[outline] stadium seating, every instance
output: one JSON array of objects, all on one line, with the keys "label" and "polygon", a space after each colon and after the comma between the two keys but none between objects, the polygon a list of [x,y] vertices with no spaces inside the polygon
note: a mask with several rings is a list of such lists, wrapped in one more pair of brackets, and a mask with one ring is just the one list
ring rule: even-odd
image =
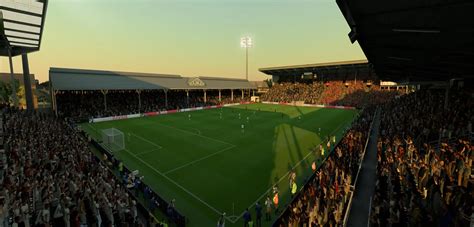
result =
[{"label": "stadium seating", "polygon": [[394,91],[389,92],[381,91],[377,85],[366,86],[362,81],[356,82],[352,81],[344,83],[343,81],[329,81],[325,83],[317,82],[308,84],[306,83],[291,83],[287,82],[283,83],[278,83],[271,87],[268,92],[262,95],[262,100],[264,101],[289,103],[293,101],[303,101],[307,104],[317,104],[332,105],[351,106],[359,108],[365,107],[369,104],[378,104],[390,99],[400,94],[400,92]]},{"label": "stadium seating", "polygon": [[230,92],[222,92],[221,101],[218,98],[218,92],[208,91],[207,99],[204,103],[203,91],[189,91],[189,104],[187,97],[186,92],[182,90],[171,90],[167,92],[168,105],[166,105],[164,91],[160,90],[147,90],[141,91],[140,96],[141,104],[137,93],[133,90],[119,90],[117,91],[109,91],[106,96],[107,108],[105,108],[104,99],[104,95],[99,91],[61,91],[57,94],[58,112],[61,117],[71,117],[75,119],[88,119],[92,117],[100,117],[124,115],[137,113],[150,112],[164,110],[177,109],[229,103],[244,101],[238,93],[234,94],[234,100],[231,100],[231,96]]},{"label": "stadium seating", "polygon": [[[417,226],[423,223],[462,226],[468,226],[472,212],[474,181],[472,173],[474,155],[472,142],[473,134],[472,128],[474,105],[471,91],[450,91],[447,102],[449,106],[445,108],[445,90],[423,90],[406,95],[395,92],[384,92],[375,87],[367,88],[362,82],[350,88],[340,82],[327,84],[280,84],[273,86],[267,94],[263,96],[266,100],[285,102],[300,99],[310,102],[328,102],[333,105],[351,105],[364,108],[360,115],[338,144],[332,148],[302,189],[276,220],[274,226],[327,225],[341,225],[348,207],[351,190],[364,154],[364,145],[367,140],[377,105],[380,110],[380,130],[377,147],[378,159],[376,189],[372,203],[370,221],[373,226]],[[89,149],[89,142],[65,121],[45,114],[24,112],[2,106],[0,122],[0,186],[0,223],[50,224],[54,226],[87,225],[121,223],[147,224],[139,216],[140,212],[134,196],[130,192],[142,192],[149,203],[147,209],[152,211],[162,204],[166,204],[165,213],[169,208],[171,217],[182,218],[164,201],[129,171],[121,171],[122,179],[118,178],[109,168],[119,166],[111,155],[99,160]],[[58,95],[62,116],[81,117],[100,116],[159,110],[165,107],[162,91],[142,91],[141,96],[141,110],[138,105],[136,92],[117,91],[107,94],[108,112],[100,111],[104,96],[99,92],[66,92]],[[172,108],[218,103],[216,93],[209,93],[208,102],[204,103],[199,92],[191,92],[189,106],[183,91],[168,92],[168,105]],[[222,103],[231,101],[228,93],[222,95]]]},{"label": "stadium seating", "polygon": [[337,145],[318,169],[302,191],[291,203],[284,213],[279,217],[274,226],[338,226],[342,225],[344,214],[347,208],[347,204],[349,200],[349,189],[352,184],[361,161],[365,143],[367,139],[370,126],[375,112],[373,108],[367,108],[360,116],[348,131],[342,140]]},{"label": "stadium seating", "polygon": [[5,153],[1,154],[6,156],[6,168],[5,179],[1,182],[0,221],[2,226],[18,225],[31,226],[91,226],[102,222],[106,226],[113,224],[120,226],[124,223],[138,223],[136,203],[128,193],[122,183],[118,181],[103,163],[99,161],[89,149],[88,142],[67,124],[63,121],[51,116],[35,113],[28,113],[11,109],[4,109],[2,115],[2,127],[5,133]]},{"label": "stadium seating", "polygon": [[262,100],[266,101],[277,102],[284,102],[301,101],[305,101],[305,103],[314,104],[319,104],[319,100],[321,95],[324,89],[322,84],[318,83],[307,84],[303,83],[288,83],[284,83],[276,84],[270,88],[268,92],[263,94]]},{"label": "stadium seating", "polygon": [[474,203],[472,193],[474,189],[472,172],[474,155],[472,141],[472,128],[474,104],[471,93],[463,91],[451,91],[448,99],[449,107],[445,110],[444,105],[445,90],[440,91],[422,91],[404,96],[383,107],[381,123],[381,135],[378,142],[378,166],[377,170],[378,180],[375,196],[373,200],[371,223],[375,226],[385,226],[389,225],[402,226],[418,226],[422,223],[445,226],[468,226]]}]

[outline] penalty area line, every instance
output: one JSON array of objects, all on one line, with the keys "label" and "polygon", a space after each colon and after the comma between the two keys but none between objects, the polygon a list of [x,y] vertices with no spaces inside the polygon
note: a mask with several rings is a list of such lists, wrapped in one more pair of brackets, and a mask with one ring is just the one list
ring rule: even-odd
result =
[{"label": "penalty area line", "polygon": [[154,150],[143,151],[145,152],[140,152],[135,155],[139,156],[137,155],[143,155],[151,153],[160,150],[158,149],[152,149]]},{"label": "penalty area line", "polygon": [[237,146],[233,145],[229,147],[228,147],[211,154],[205,156],[195,160],[187,163],[183,165],[167,171],[163,173],[166,175],[170,173],[174,172],[178,170],[193,164],[211,157],[236,147]]},{"label": "penalty area line", "polygon": [[[138,160],[158,174],[167,180],[172,183],[185,192],[203,204],[213,211],[220,215],[222,214],[222,212],[218,210],[203,200],[199,197],[182,186],[164,174],[136,155],[131,152],[127,149],[125,149],[126,151],[136,159]],[[227,220],[233,222],[228,218],[226,217]]]},{"label": "penalty area line", "polygon": [[153,142],[138,135],[134,133],[131,133],[131,135],[136,137],[140,139],[153,145],[159,149],[162,149],[163,147]]}]

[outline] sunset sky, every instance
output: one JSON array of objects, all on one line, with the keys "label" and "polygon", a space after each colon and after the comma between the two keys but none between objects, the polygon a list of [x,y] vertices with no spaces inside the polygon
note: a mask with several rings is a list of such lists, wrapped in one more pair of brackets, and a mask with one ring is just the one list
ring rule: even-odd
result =
[{"label": "sunset sky", "polygon": [[[351,44],[348,38],[349,27],[334,0],[51,0],[49,4],[41,50],[29,56],[31,72],[41,81],[47,80],[49,67],[61,67],[175,74],[186,76],[211,76],[245,78],[245,50],[240,47],[240,37],[248,35],[254,39],[254,46],[249,52],[249,80],[260,80],[268,78],[257,70],[262,67],[366,59],[358,44]],[[6,58],[0,58],[0,72],[9,72],[8,63]],[[21,57],[16,57],[15,62],[15,72],[21,72]]]}]

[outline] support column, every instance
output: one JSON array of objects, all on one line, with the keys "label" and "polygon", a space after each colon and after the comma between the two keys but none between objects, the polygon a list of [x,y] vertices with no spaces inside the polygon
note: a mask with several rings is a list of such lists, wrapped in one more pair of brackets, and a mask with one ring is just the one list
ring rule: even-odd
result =
[{"label": "support column", "polygon": [[108,90],[101,90],[102,93],[104,97],[104,110],[107,111],[107,105],[106,96],[108,92]]},{"label": "support column", "polygon": [[219,88],[219,102],[221,102],[221,90]]},{"label": "support column", "polygon": [[52,107],[55,113],[55,116],[58,116],[58,111],[57,104],[56,95],[58,91],[51,89],[50,88],[51,97]]},{"label": "support column", "polygon": [[243,101],[244,97],[244,89],[241,89],[241,93],[242,95],[241,96],[243,97],[241,97]]},{"label": "support column", "polygon": [[189,104],[190,106],[189,99],[189,90],[186,90],[187,101],[187,105],[188,109],[190,107]]},{"label": "support column", "polygon": [[23,75],[23,78],[25,91],[26,105],[27,111],[33,111],[34,109],[33,97],[29,70],[29,66],[27,54],[22,54]]},{"label": "support column", "polygon": [[138,95],[138,113],[141,113],[141,90],[136,90],[136,91]]},{"label": "support column", "polygon": [[253,95],[251,96],[255,96],[255,90],[253,89],[252,91]]},{"label": "support column", "polygon": [[9,56],[10,74],[11,83],[12,91],[12,95],[13,103],[14,107],[18,107],[18,103],[17,90],[17,86],[16,81],[14,75],[14,70],[13,66],[11,52],[9,48],[8,50]]},{"label": "support column", "polygon": [[207,94],[205,89],[204,92],[204,103],[207,103]]},{"label": "support column", "polygon": [[449,81],[448,82],[446,86],[445,98],[444,103],[444,109],[447,110],[449,105],[449,92],[451,84],[451,80]]},{"label": "support column", "polygon": [[234,101],[234,96],[233,89],[231,89],[231,101]]},{"label": "support column", "polygon": [[166,89],[164,89],[165,97],[165,106],[167,110],[168,108],[168,99],[167,94],[168,90]]}]

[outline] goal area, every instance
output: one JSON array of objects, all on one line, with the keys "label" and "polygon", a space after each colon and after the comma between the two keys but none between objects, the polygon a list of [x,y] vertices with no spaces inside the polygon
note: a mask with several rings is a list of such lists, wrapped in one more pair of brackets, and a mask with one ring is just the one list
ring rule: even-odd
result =
[{"label": "goal area", "polygon": [[123,150],[125,148],[124,139],[124,133],[119,130],[115,128],[110,128],[102,130],[102,133],[103,145],[110,149],[110,150],[114,152]]}]

